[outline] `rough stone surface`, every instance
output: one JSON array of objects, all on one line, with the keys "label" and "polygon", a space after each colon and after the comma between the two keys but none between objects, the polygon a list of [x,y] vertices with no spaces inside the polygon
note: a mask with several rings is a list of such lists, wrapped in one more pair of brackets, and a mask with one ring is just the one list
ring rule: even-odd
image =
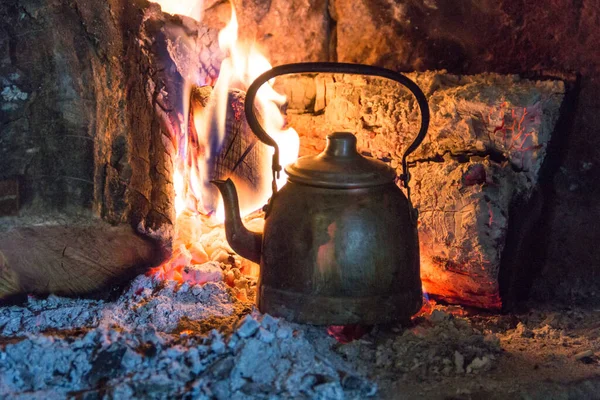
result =
[{"label": "rough stone surface", "polygon": [[[421,270],[425,288],[429,293],[466,304],[495,308],[500,307],[500,272],[509,232],[509,224],[524,227],[518,233],[527,237],[526,229],[540,217],[534,212],[510,219],[515,204],[527,203],[539,184],[540,171],[559,112],[564,93],[564,85],[558,81],[531,81],[512,76],[488,74],[463,77],[437,72],[409,74],[428,96],[431,114],[430,129],[422,145],[410,156],[412,180],[410,184],[413,204],[419,211],[419,229],[422,265]],[[300,134],[303,153],[322,151],[327,133],[344,130],[356,133],[359,151],[387,162],[401,174],[401,157],[419,129],[420,116],[413,98],[392,82],[362,77],[337,75],[319,75],[313,78],[289,79],[281,83],[290,98],[288,121]],[[505,266],[512,271],[528,267],[515,264]]]},{"label": "rough stone surface", "polygon": [[[335,0],[330,3],[331,16],[335,22],[335,43],[338,61],[371,63],[393,68],[412,69],[446,68],[456,72],[527,72],[535,70],[556,70],[567,71],[578,70],[585,73],[597,70],[600,65],[599,55],[589,51],[600,41],[600,31],[596,28],[600,9],[595,0],[576,2],[569,0],[554,0],[547,3],[542,11],[536,5],[523,2],[517,3],[510,1],[488,2],[468,1],[458,4],[448,0],[361,0],[355,1]],[[365,42],[366,32],[371,39]]]},{"label": "rough stone surface", "polygon": [[[240,29],[240,39],[255,44],[264,52],[272,66],[294,62],[319,61],[327,61],[332,58],[328,39],[331,29],[331,20],[327,10],[328,2],[324,0],[308,0],[298,1],[276,0],[269,1],[255,0],[233,0]],[[214,27],[221,28],[230,20],[230,7],[228,2],[207,1],[205,7],[203,23]]]}]

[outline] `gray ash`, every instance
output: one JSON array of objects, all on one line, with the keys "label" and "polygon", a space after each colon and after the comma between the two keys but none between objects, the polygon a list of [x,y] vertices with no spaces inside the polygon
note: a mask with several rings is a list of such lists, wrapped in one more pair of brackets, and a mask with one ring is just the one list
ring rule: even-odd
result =
[{"label": "gray ash", "polygon": [[[334,353],[317,351],[314,344],[306,338],[302,327],[259,313],[246,314],[252,307],[237,300],[234,291],[221,281],[195,285],[165,282],[140,275],[116,302],[79,299],[69,299],[53,296],[43,300],[32,298],[22,307],[15,306],[0,308],[0,328],[3,336],[0,353],[0,397],[63,398],[75,395],[105,395],[111,398],[164,398],[184,396],[188,398],[266,398],[270,396],[316,398],[363,398],[376,393],[376,385],[357,374]],[[229,334],[223,335],[216,328],[203,335],[191,325],[183,329],[180,321],[212,321],[220,319],[233,325]],[[319,340],[328,343],[332,340],[323,331]]]}]

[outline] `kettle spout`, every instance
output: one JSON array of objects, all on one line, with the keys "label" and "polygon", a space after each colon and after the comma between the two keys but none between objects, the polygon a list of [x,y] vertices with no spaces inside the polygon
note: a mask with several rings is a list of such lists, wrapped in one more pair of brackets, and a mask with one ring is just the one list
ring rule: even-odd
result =
[{"label": "kettle spout", "polygon": [[232,249],[239,255],[256,263],[260,263],[262,242],[262,234],[250,231],[244,226],[241,219],[237,192],[234,184],[230,178],[225,181],[221,180],[215,180],[211,181],[218,189],[223,197],[225,212],[225,231],[227,240]]}]

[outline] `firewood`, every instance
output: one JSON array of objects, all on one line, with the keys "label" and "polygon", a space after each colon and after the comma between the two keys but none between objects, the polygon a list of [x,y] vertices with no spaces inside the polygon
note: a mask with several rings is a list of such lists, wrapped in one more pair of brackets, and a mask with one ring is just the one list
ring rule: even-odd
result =
[{"label": "firewood", "polygon": [[[0,299],[20,293],[79,295],[102,290],[115,283],[123,282],[150,267],[158,265],[164,258],[161,247],[148,238],[143,238],[127,225],[112,226],[101,221],[71,221],[50,225],[28,224],[25,220],[17,218],[18,227],[1,229],[0,238]],[[211,179],[223,179],[231,176],[246,187],[259,189],[262,177],[260,167],[265,161],[266,147],[260,143],[252,133],[243,116],[244,92],[234,90],[229,92],[225,134],[222,145],[217,148],[217,156],[206,164]],[[193,121],[194,113],[209,110],[212,90],[208,87],[192,89],[189,121]],[[198,146],[194,139],[198,133],[190,123],[190,146]],[[213,122],[207,135],[216,135],[216,126]],[[217,198],[218,192],[208,185],[209,194]]]},{"label": "firewood", "polygon": [[[271,177],[265,174],[265,164],[269,169],[271,161],[268,155],[268,148],[258,140],[249,127],[245,119],[244,112],[245,93],[237,89],[230,89],[228,95],[224,136],[222,141],[217,140],[218,134],[218,128],[215,107],[216,100],[210,87],[194,87],[191,92],[190,105],[189,129],[190,133],[188,145],[192,148],[196,148],[196,152],[190,150],[187,157],[203,156],[208,151],[213,155],[210,160],[202,159],[206,164],[199,166],[206,169],[208,180],[231,178],[244,192],[244,196],[257,196],[265,186],[269,184]],[[204,181],[202,197],[211,206],[216,206],[219,194],[215,186]],[[199,114],[204,114],[203,118],[210,121],[208,126],[196,127],[193,122]],[[204,143],[194,138],[205,135]],[[211,149],[198,149],[198,146],[211,146]],[[198,128],[206,128],[207,132],[198,132]]]},{"label": "firewood", "polygon": [[43,225],[21,226],[0,233],[0,299],[20,293],[76,295],[104,290],[113,284],[121,283],[135,276],[150,266],[155,266],[161,261],[163,256],[159,246],[151,240],[136,234],[132,228],[125,226],[112,226],[100,221],[78,225]]}]

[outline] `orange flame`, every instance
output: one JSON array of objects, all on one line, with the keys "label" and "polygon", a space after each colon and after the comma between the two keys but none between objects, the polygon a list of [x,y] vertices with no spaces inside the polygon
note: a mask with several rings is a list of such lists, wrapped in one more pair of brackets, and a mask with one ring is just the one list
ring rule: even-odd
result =
[{"label": "orange flame", "polygon": [[[223,202],[219,199],[218,205],[212,204],[207,188],[212,188],[208,168],[218,154],[211,154],[213,149],[220,148],[225,138],[229,93],[230,89],[246,90],[259,75],[271,69],[271,65],[253,43],[245,43],[239,40],[237,17],[232,3],[230,22],[219,32],[219,47],[226,56],[220,67],[219,75],[214,85],[209,103],[202,111],[193,113],[194,121],[188,121],[189,110],[185,110],[181,129],[184,135],[177,147],[178,153],[174,165],[173,181],[175,194],[174,205],[177,218],[175,233],[173,257],[155,271],[164,278],[181,280],[186,275],[181,272],[187,265],[215,259],[220,253],[212,248],[214,244],[200,243],[206,238],[209,225],[213,227],[224,220]],[[285,120],[279,109],[287,99],[273,89],[274,82],[270,81],[257,92],[256,107],[263,118],[263,125],[268,134],[277,142],[281,152],[280,160],[283,165],[294,162],[298,155],[299,139],[295,129],[285,127]],[[266,203],[271,194],[271,157],[265,157],[256,174],[264,177],[260,188],[252,188],[253,194],[247,194],[243,187],[239,187],[241,216],[252,213]],[[201,1],[189,0],[174,2],[170,0],[156,0],[167,13],[180,13],[198,19],[202,6]],[[186,82],[184,104],[187,104],[194,82]],[[276,185],[281,188],[287,180],[283,172]],[[222,247],[231,251],[223,238],[219,238]]]},{"label": "orange flame", "polygon": [[[216,96],[218,100],[217,111],[217,116],[219,123],[219,137],[222,142],[225,132],[227,97],[228,89],[235,86],[246,90],[258,76],[272,68],[267,59],[259,52],[254,44],[245,45],[238,40],[238,24],[236,14],[232,4],[232,13],[230,22],[219,34],[219,44],[221,48],[228,56],[221,65],[219,77],[215,86]],[[271,81],[261,87],[257,94],[257,107],[260,113],[264,118],[263,124],[266,131],[277,143],[282,153],[280,158],[283,165],[294,162],[298,156],[299,146],[299,136],[293,128],[284,129],[285,121],[280,111],[280,106],[285,103],[286,98],[274,90],[272,86],[275,82]],[[242,193],[240,200],[240,204],[242,215],[246,215],[256,210],[267,201],[271,189],[269,179],[264,179],[259,196],[254,195],[248,198]],[[269,177],[271,174],[271,166],[269,162],[264,162],[260,167],[259,175]],[[287,178],[283,172],[277,182],[279,189],[285,184]],[[217,212],[217,217],[221,222],[223,219],[223,206],[220,202]]]}]

